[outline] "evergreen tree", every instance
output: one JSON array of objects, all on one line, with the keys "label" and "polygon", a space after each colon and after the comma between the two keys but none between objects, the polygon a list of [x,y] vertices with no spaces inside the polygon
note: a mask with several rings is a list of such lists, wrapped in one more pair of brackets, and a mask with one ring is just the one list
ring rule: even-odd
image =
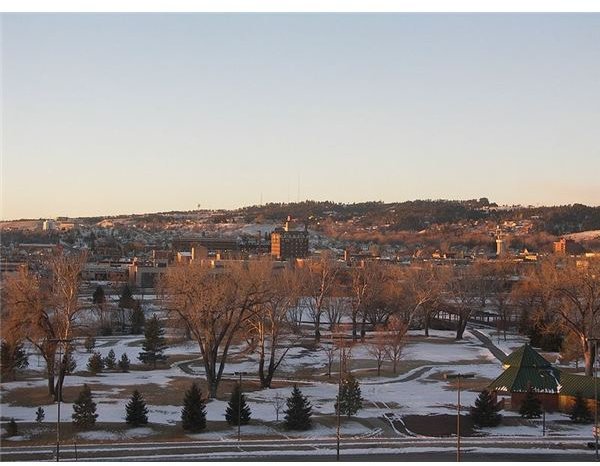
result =
[{"label": "evergreen tree", "polygon": [[303,396],[301,392],[295,384],[291,394],[286,403],[287,407],[285,411],[284,422],[285,427],[289,430],[307,430],[311,428],[311,423],[312,407],[305,396]]},{"label": "evergreen tree", "polygon": [[98,285],[92,296],[92,300],[93,304],[100,305],[105,303],[105,294],[103,289],[102,286]]},{"label": "evergreen tree", "polygon": [[90,372],[94,375],[103,371],[104,366],[104,362],[102,357],[99,352],[94,352],[88,360],[87,367]]},{"label": "evergreen tree", "polygon": [[43,421],[45,417],[45,413],[43,408],[39,406],[36,412],[36,422],[41,424]]},{"label": "evergreen tree", "polygon": [[148,422],[148,416],[147,418],[148,410],[145,401],[137,389],[133,391],[132,398],[126,406],[126,423],[134,427],[138,427],[142,425],[146,425]]},{"label": "evergreen tree", "polygon": [[113,349],[111,349],[108,354],[106,358],[104,358],[104,364],[107,369],[111,370],[115,369],[117,363],[116,361],[116,357],[115,353]]},{"label": "evergreen tree", "polygon": [[348,416],[351,416],[357,413],[362,407],[362,403],[361,390],[358,382],[350,373],[342,382],[339,397],[336,397],[335,409],[337,413],[338,406],[338,402],[340,407],[340,414],[344,414]]},{"label": "evergreen tree", "polygon": [[136,302],[133,311],[130,316],[131,334],[141,334],[145,323],[145,317],[144,312],[140,304]]},{"label": "evergreen tree", "polygon": [[541,402],[534,392],[531,385],[529,383],[525,398],[523,401],[519,410],[519,414],[523,417],[529,419],[534,418],[538,418],[542,416]]},{"label": "evergreen tree", "polygon": [[136,303],[136,301],[133,297],[132,291],[128,284],[125,284],[123,288],[122,293],[119,299],[119,303],[118,305],[120,310],[121,318],[120,317],[121,323],[121,331],[124,332],[125,330],[126,319],[125,316],[125,309],[133,309]]},{"label": "evergreen tree", "polygon": [[91,336],[87,336],[84,342],[84,349],[85,347],[87,353],[91,353],[95,347],[96,343],[96,342],[95,338]]},{"label": "evergreen tree", "polygon": [[225,417],[229,425],[248,425],[251,415],[250,409],[246,402],[245,395],[241,391],[240,385],[236,384],[232,393],[226,410]]},{"label": "evergreen tree", "polygon": [[475,401],[475,405],[470,408],[470,414],[475,425],[482,427],[494,427],[500,424],[502,416],[499,412],[501,408],[500,403],[496,403],[492,395],[488,390],[483,390]]},{"label": "evergreen tree", "polygon": [[88,385],[84,384],[83,388],[79,394],[73,405],[73,415],[72,413],[73,424],[78,427],[85,428],[92,427],[95,423],[98,416],[96,413],[96,404],[93,400],[91,391]]},{"label": "evergreen tree", "polygon": [[593,417],[589,408],[585,400],[580,393],[577,393],[574,404],[570,411],[569,416],[574,423],[579,423],[584,424],[592,422]]},{"label": "evergreen tree", "polygon": [[16,422],[14,418],[11,418],[9,422],[6,427],[6,436],[8,437],[12,437],[17,435],[18,433],[18,427]]},{"label": "evergreen tree", "polygon": [[161,326],[155,313],[147,324],[145,330],[145,339],[142,347],[143,351],[139,354],[138,359],[146,364],[152,364],[154,369],[156,367],[156,362],[166,360],[167,358],[163,353],[167,346],[165,342],[164,334],[164,330]]},{"label": "evergreen tree", "polygon": [[133,309],[136,301],[133,297],[132,291],[128,284],[124,284],[121,295],[119,299],[119,307],[127,309]]},{"label": "evergreen tree", "polygon": [[193,383],[190,388],[186,393],[184,399],[184,406],[182,410],[182,426],[184,430],[192,432],[200,432],[206,428],[206,406],[205,401],[202,397],[201,392],[196,383]]},{"label": "evergreen tree", "polygon": [[2,377],[9,377],[13,380],[15,378],[17,369],[24,369],[29,365],[27,353],[25,351],[22,343],[9,343],[6,341],[2,341],[0,345],[0,369]]},{"label": "evergreen tree", "polygon": [[127,355],[128,354],[123,353],[118,363],[118,365],[119,369],[123,372],[128,372],[130,365],[130,361]]},{"label": "evergreen tree", "polygon": [[76,361],[74,357],[73,356],[73,351],[74,351],[72,347],[69,347],[63,356],[63,366],[65,370],[65,375],[70,375],[75,371],[76,367]]}]

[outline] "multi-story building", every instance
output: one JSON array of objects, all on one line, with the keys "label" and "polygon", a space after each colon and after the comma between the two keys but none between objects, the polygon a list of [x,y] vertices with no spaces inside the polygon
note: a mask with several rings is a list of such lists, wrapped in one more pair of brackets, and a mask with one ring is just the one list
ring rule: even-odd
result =
[{"label": "multi-story building", "polygon": [[271,234],[271,255],[279,260],[283,260],[299,258],[304,258],[308,256],[308,232],[305,226],[305,230],[290,230],[289,227],[290,217],[288,217],[284,228],[278,227]]},{"label": "multi-story building", "polygon": [[586,250],[580,244],[573,240],[562,237],[560,240],[553,243],[554,253],[557,254],[583,254]]}]

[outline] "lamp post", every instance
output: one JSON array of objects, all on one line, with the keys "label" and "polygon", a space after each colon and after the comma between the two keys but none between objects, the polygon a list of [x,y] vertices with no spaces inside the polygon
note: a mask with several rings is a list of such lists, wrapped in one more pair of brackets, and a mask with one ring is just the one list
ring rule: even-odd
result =
[{"label": "lamp post", "polygon": [[238,401],[237,426],[238,442],[241,441],[241,408],[242,386],[242,376],[249,374],[246,372],[239,371],[241,372],[234,372],[235,375],[239,375],[239,386]]},{"label": "lamp post", "polygon": [[594,362],[593,366],[594,386],[594,421],[595,453],[596,461],[600,461],[599,450],[599,441],[600,433],[599,428],[598,397],[598,368],[600,361],[598,360],[599,356],[598,349],[598,343],[600,340],[600,338],[588,338],[588,343],[590,346],[590,351],[593,342],[594,344]]},{"label": "lamp post", "polygon": [[341,417],[340,413],[341,397],[342,376],[343,352],[342,338],[342,334],[340,331],[339,336],[339,365],[338,388],[338,393],[336,411],[336,460],[339,461],[340,457]]},{"label": "lamp post", "polygon": [[56,461],[59,462],[60,460],[60,413],[62,394],[62,373],[64,369],[63,364],[62,357],[62,344],[71,342],[71,339],[50,339],[49,342],[57,343],[59,354],[59,362],[57,394],[57,420],[56,431],[57,435],[56,440]]},{"label": "lamp post", "polygon": [[444,374],[444,378],[449,380],[456,379],[458,384],[457,405],[457,454],[456,458],[457,462],[460,462],[460,442],[461,438],[460,433],[460,392],[461,388],[460,381],[462,379],[470,378],[474,378],[475,374],[471,373],[467,373],[463,374],[462,373],[454,374],[449,374]]}]

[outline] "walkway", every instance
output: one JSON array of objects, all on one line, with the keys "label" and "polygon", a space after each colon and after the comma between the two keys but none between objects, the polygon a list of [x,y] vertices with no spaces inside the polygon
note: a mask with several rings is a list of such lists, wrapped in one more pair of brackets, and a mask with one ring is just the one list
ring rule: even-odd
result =
[{"label": "walkway", "polygon": [[475,329],[471,326],[469,326],[468,329],[476,338],[480,340],[485,347],[501,362],[503,362],[507,355],[501,350],[496,346],[494,344],[491,339],[481,332]]}]

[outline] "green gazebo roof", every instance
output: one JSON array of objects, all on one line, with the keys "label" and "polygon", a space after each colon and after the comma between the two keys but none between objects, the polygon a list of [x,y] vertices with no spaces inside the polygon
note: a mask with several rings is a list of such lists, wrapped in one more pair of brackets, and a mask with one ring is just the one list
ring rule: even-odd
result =
[{"label": "green gazebo roof", "polygon": [[588,399],[595,399],[594,377],[568,373],[560,371],[554,367],[528,344],[516,350],[505,358],[503,364],[506,369],[502,374],[489,385],[488,389],[506,392],[526,392],[530,384],[534,392],[549,393],[558,393],[569,396],[575,396],[579,394]]},{"label": "green gazebo roof", "polygon": [[490,384],[489,389],[510,392],[526,392],[530,384],[534,392],[557,393],[560,391],[560,372],[556,369],[527,343],[506,357],[503,364],[507,368],[499,377]]},{"label": "green gazebo roof", "polygon": [[503,364],[504,366],[515,367],[542,368],[552,368],[552,365],[528,344],[524,345],[510,354],[504,359]]},{"label": "green gazebo roof", "polygon": [[[594,377],[564,372],[561,372],[561,376],[560,381],[561,385],[560,389],[560,393],[565,395],[574,396],[578,394],[587,399],[595,399],[600,400],[600,393],[595,394]],[[598,390],[600,390],[600,380],[598,386]]]}]

